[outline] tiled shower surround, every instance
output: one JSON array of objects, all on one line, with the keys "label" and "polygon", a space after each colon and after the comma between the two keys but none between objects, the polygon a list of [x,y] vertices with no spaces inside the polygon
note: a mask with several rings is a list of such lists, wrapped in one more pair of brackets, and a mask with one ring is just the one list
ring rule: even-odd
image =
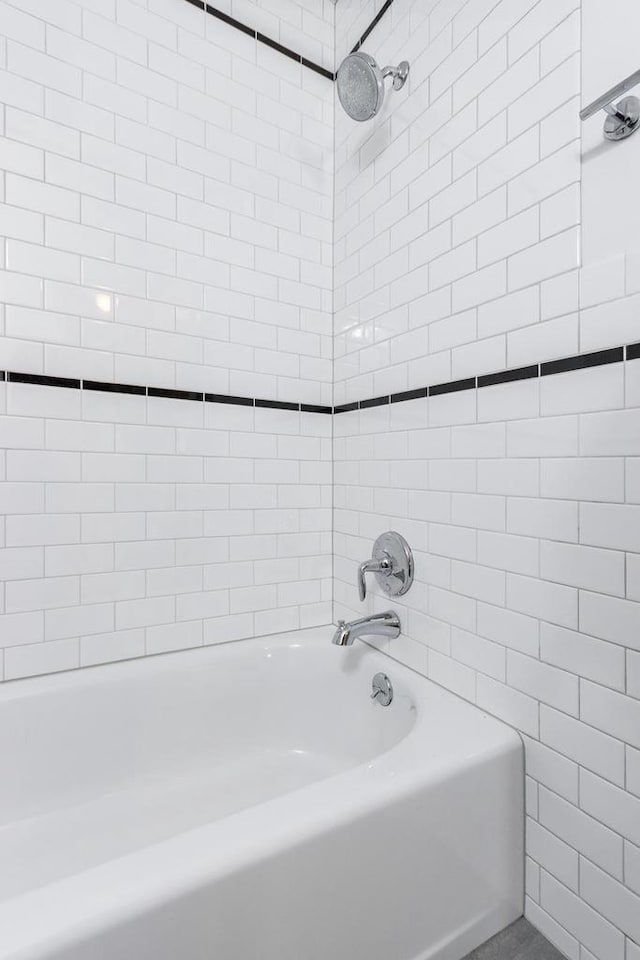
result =
[{"label": "tiled shower surround", "polygon": [[[11,381],[1,384],[2,520],[0,635],[5,679],[325,622],[331,618],[331,416],[299,411],[298,404],[331,404],[333,93],[331,80],[234,25],[183,0],[55,0],[19,0],[0,4],[1,190],[0,224],[5,271],[0,276],[1,322],[0,369],[71,379],[63,388]],[[242,4],[242,19],[273,42],[292,45],[319,68],[333,59],[333,5]],[[245,397],[296,405],[294,410],[244,405]]]},{"label": "tiled shower surround", "polygon": [[[640,956],[640,443],[640,380],[637,257],[622,235],[609,260],[581,266],[581,236],[591,241],[601,225],[581,218],[581,35],[592,37],[592,0],[442,0],[438,3],[395,0],[364,46],[381,63],[412,62],[408,93],[390,94],[381,116],[359,128],[336,110],[335,333],[335,439],[335,616],[349,617],[393,605],[401,615],[403,636],[385,646],[389,654],[516,727],[525,741],[527,770],[526,914],[571,960],[638,960]],[[355,591],[356,564],[370,554],[373,539],[385,529],[399,529],[416,550],[416,581],[409,594],[392,602],[378,591],[362,605]],[[337,3],[337,59],[353,47],[373,13],[373,6]],[[613,61],[594,97],[638,67]],[[602,156],[600,118],[588,130]],[[608,16],[632,16],[629,4],[619,5]],[[639,141],[625,145],[638,162]],[[416,390],[416,400],[396,396]]]},{"label": "tiled shower surround", "polygon": [[[579,130],[580,103],[624,77],[622,40],[604,80],[594,77],[597,0],[337,0],[220,1],[209,13],[191,0],[4,0],[0,2],[1,216],[4,255],[1,370],[76,380],[57,387],[11,378],[1,383],[3,452],[0,645],[5,679],[358,616],[391,605],[375,588],[366,604],[358,604],[354,573],[379,533],[395,527],[416,551],[416,583],[397,606],[404,632],[388,653],[514,726],[523,734],[527,757],[527,917],[572,960],[640,960],[640,264],[628,211],[623,232],[596,218],[598,189],[630,196],[630,173],[603,164],[638,162],[640,139],[602,148],[598,118]],[[330,72],[367,31],[363,48],[381,63],[411,62],[410,80],[369,124],[354,125],[335,104]],[[634,36],[630,0],[611,0],[609,18]]]}]

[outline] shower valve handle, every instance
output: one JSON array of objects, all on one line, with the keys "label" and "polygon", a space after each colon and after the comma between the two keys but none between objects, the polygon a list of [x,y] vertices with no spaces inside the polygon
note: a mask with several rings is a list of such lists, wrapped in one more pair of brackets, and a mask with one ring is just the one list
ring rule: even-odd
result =
[{"label": "shower valve handle", "polygon": [[360,564],[358,570],[358,579],[359,597],[361,602],[365,600],[367,591],[366,580],[366,573],[378,573],[388,577],[392,571],[393,567],[392,559],[386,553],[382,558],[378,559],[373,558]]}]

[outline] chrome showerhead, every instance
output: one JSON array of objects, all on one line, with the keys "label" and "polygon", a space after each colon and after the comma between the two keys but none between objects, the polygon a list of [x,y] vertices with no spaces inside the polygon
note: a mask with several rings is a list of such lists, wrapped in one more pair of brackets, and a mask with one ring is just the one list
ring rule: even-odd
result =
[{"label": "chrome showerhead", "polygon": [[357,52],[348,55],[342,62],[337,72],[337,88],[340,101],[347,114],[353,119],[360,122],[370,119],[378,113],[384,101],[384,79],[389,76],[393,76],[393,88],[397,90],[401,89],[407,78],[409,71],[409,63],[403,60],[397,67],[387,66],[381,69],[374,58],[362,52]]}]

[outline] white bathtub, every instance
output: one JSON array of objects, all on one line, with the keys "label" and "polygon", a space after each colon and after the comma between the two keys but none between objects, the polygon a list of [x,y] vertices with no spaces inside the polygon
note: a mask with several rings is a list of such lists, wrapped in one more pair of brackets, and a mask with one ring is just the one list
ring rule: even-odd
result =
[{"label": "white bathtub", "polygon": [[[521,743],[513,731],[360,642],[346,650],[331,645],[331,627],[265,639],[246,641],[5,685],[0,689],[0,960],[365,960],[457,960],[521,914],[523,897],[523,780]],[[388,708],[370,701],[371,679],[378,670],[389,675],[396,695]]]}]

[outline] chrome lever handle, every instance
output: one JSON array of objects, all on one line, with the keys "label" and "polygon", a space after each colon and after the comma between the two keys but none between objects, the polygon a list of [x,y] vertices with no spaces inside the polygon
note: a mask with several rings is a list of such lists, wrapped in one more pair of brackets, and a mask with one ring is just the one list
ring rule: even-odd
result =
[{"label": "chrome lever handle", "polygon": [[377,573],[381,573],[387,576],[392,572],[392,562],[388,555],[385,555],[381,560],[373,559],[364,562],[359,565],[358,572],[358,581],[359,597],[361,602],[365,600],[367,590],[365,574],[370,572]]}]

